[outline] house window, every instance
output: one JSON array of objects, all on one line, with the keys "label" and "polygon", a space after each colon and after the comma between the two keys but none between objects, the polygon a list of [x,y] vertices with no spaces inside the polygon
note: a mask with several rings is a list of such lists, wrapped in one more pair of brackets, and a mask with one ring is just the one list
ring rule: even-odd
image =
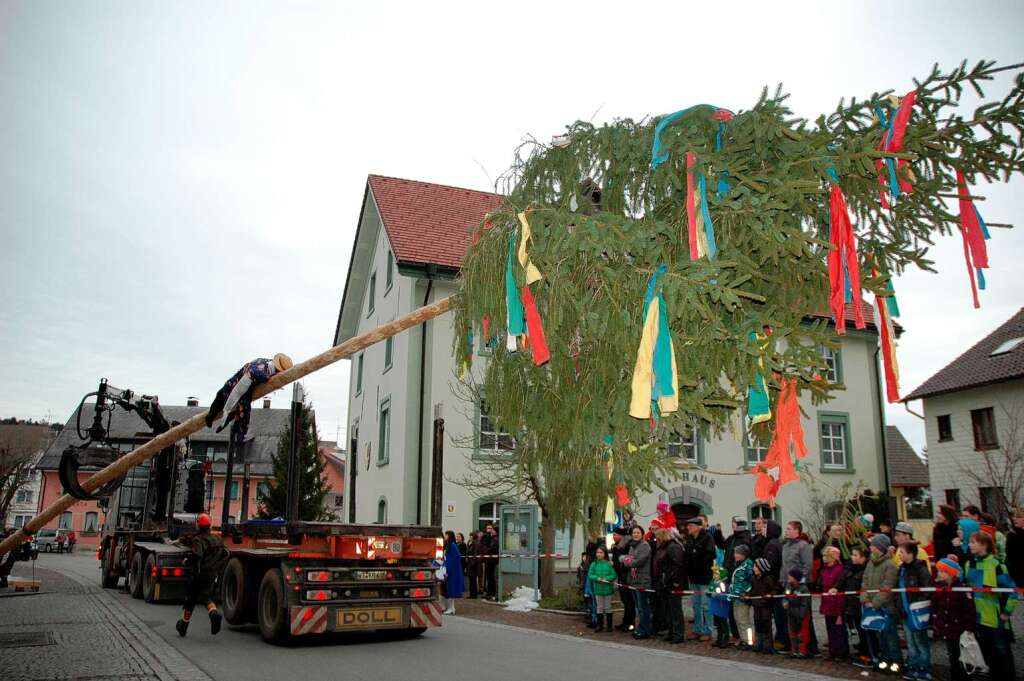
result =
[{"label": "house window", "polygon": [[257,485],[257,500],[267,498],[270,493],[270,487],[269,483],[265,482],[259,482]]},{"label": "house window", "polygon": [[339,508],[343,506],[344,496],[337,492],[334,496],[334,506]]},{"label": "house window", "polygon": [[1006,506],[1004,494],[1002,487],[979,487],[980,506],[983,512],[992,514],[996,518],[997,522],[1003,520],[1006,514]]},{"label": "house window", "polygon": [[214,461],[227,461],[227,446],[219,446],[211,445],[207,447],[207,459]]},{"label": "house window", "polygon": [[392,287],[393,283],[394,258],[393,254],[389,249],[387,254],[386,271],[386,283],[385,296]]},{"label": "house window", "polygon": [[823,510],[824,520],[827,522],[832,523],[839,522],[841,518],[843,509],[843,502],[830,502],[825,505]]},{"label": "house window", "polygon": [[954,439],[952,431],[951,420],[951,415],[947,414],[937,416],[938,440],[940,442],[952,441]]},{"label": "house window", "polygon": [[367,312],[367,316],[373,313],[375,303],[376,275],[375,271],[370,277],[369,282]]},{"label": "house window", "polygon": [[825,362],[826,368],[824,376],[829,383],[841,383],[843,379],[842,373],[841,354],[840,350],[835,350],[827,346],[819,346],[819,353]]},{"label": "house window", "polygon": [[16,494],[15,503],[32,503],[34,494],[33,490],[25,489],[19,489]]},{"label": "house window", "polygon": [[702,464],[702,443],[698,432],[694,426],[686,427],[683,432],[677,431],[672,433],[671,438],[667,444],[667,452],[670,457],[679,459],[696,464]]},{"label": "house window", "polygon": [[385,359],[384,363],[385,371],[391,368],[392,364],[393,356],[393,337],[388,337],[385,342]]},{"label": "house window", "polygon": [[232,480],[230,487],[230,500],[234,501],[239,499],[239,482],[236,480]]},{"label": "house window", "polygon": [[30,516],[24,515],[16,515],[14,519],[14,528],[20,528],[26,523]]},{"label": "house window", "polygon": [[960,509],[960,493],[959,489],[946,489],[945,494],[946,504],[951,506],[958,510]]},{"label": "house window", "polygon": [[363,379],[364,361],[365,352],[357,358],[356,387],[356,396],[362,392]]},{"label": "house window", "polygon": [[848,416],[844,414],[829,414],[819,413],[819,427],[822,470],[851,470],[851,454]]},{"label": "house window", "polygon": [[751,467],[766,460],[768,446],[763,445],[753,440],[749,431],[744,434],[745,464],[747,467]]},{"label": "house window", "polygon": [[72,512],[65,512],[60,515],[58,528],[67,530],[72,528]]},{"label": "house window", "polygon": [[499,501],[488,501],[479,504],[477,516],[478,518],[477,526],[478,530],[483,531],[490,525],[498,529],[500,520],[500,507],[503,502]]},{"label": "house window", "polygon": [[996,433],[994,417],[994,410],[991,406],[986,408],[971,410],[972,425],[974,438],[975,450],[981,451],[998,448],[998,441]]},{"label": "house window", "polygon": [[98,512],[86,512],[85,515],[83,529],[83,533],[94,533],[98,532]]},{"label": "house window", "polygon": [[514,440],[510,433],[501,431],[489,414],[484,401],[480,399],[479,408],[479,450],[495,452],[514,449]]},{"label": "house window", "polygon": [[390,398],[386,398],[381,405],[379,423],[379,441],[377,455],[377,466],[388,464],[389,459],[390,437]]},{"label": "house window", "polygon": [[381,497],[378,503],[377,512],[377,518],[376,522],[379,524],[387,524],[387,500],[383,497]]},{"label": "house window", "polygon": [[770,505],[762,503],[755,503],[748,506],[748,519],[752,526],[754,520],[761,518],[774,520],[778,522],[781,516],[780,508],[777,506],[773,509]]}]

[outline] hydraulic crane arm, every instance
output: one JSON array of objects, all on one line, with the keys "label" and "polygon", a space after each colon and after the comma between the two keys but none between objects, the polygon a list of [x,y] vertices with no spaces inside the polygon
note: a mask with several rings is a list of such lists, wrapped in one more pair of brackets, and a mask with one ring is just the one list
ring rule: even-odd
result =
[{"label": "hydraulic crane arm", "polygon": [[[449,310],[450,298],[445,298],[434,303],[417,309],[407,315],[333,347],[326,351],[273,376],[269,381],[256,387],[251,397],[254,401],[282,387],[394,335],[441,315]],[[204,428],[207,412],[203,411],[156,437],[113,462],[93,475],[81,484],[83,490],[90,493],[125,474],[129,469],[140,464],[176,442]],[[31,535],[76,502],[75,498],[68,494],[64,494],[18,530],[0,543],[0,555],[23,543],[26,536]]]}]

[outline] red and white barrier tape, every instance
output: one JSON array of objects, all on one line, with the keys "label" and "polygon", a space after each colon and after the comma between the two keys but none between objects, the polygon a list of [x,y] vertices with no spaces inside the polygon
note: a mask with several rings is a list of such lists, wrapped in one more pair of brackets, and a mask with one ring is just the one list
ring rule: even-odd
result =
[{"label": "red and white barrier tape", "polygon": [[[996,587],[934,587],[925,587],[884,588],[849,591],[773,594],[760,596],[748,596],[731,594],[727,592],[719,592],[708,589],[702,592],[705,596],[723,595],[732,600],[792,599],[796,598],[853,596],[866,594],[889,593],[926,593],[943,592],[1024,594],[1024,588]],[[649,593],[658,593],[657,589],[640,588],[610,580],[592,580],[635,591],[641,591]],[[673,590],[671,594],[684,596],[697,595],[698,591],[688,590]]]}]

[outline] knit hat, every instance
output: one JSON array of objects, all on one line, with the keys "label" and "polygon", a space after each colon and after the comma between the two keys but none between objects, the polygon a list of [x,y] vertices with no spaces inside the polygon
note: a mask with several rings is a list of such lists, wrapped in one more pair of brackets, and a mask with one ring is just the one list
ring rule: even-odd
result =
[{"label": "knit hat", "polygon": [[737,544],[733,549],[734,553],[741,553],[744,557],[748,557],[750,553],[749,547],[745,544]]},{"label": "knit hat", "polygon": [[619,526],[617,526],[612,529],[612,534],[616,534],[623,535],[627,534],[626,530]]},{"label": "knit hat", "polygon": [[889,537],[883,534],[874,534],[869,541],[871,546],[878,549],[881,553],[886,553],[890,548],[892,543]]},{"label": "knit hat", "polygon": [[897,523],[894,529],[895,532],[899,532],[907,534],[913,537],[914,531],[912,526],[910,523],[903,521]]},{"label": "knit hat", "polygon": [[957,578],[961,578],[963,574],[962,569],[956,561],[950,558],[943,558],[936,563],[937,570],[947,573]]},{"label": "knit hat", "polygon": [[838,547],[834,546],[826,546],[821,550],[824,555],[834,554],[836,559],[839,559],[841,555],[841,551]]},{"label": "knit hat", "polygon": [[996,540],[997,530],[994,525],[986,524],[981,524],[980,527],[980,531],[985,533],[989,535],[993,540]]},{"label": "knit hat", "polygon": [[755,560],[754,563],[755,567],[759,569],[762,574],[765,574],[771,571],[771,567],[770,563],[767,559],[762,557]]},{"label": "knit hat", "polygon": [[860,520],[863,526],[870,528],[874,525],[874,516],[869,513],[861,515]]},{"label": "knit hat", "polygon": [[980,524],[975,520],[968,518],[961,518],[958,522],[959,527],[963,533],[963,540],[968,541],[971,536],[980,531]]},{"label": "knit hat", "polygon": [[788,576],[794,579],[799,582],[803,580],[804,576],[803,571],[799,568],[793,568],[788,572]]},{"label": "knit hat", "polygon": [[667,501],[662,500],[657,502],[656,507],[658,514],[662,514],[668,511],[670,507]]},{"label": "knit hat", "polygon": [[747,522],[745,518],[739,517],[733,517],[733,521],[738,529],[747,527]]}]

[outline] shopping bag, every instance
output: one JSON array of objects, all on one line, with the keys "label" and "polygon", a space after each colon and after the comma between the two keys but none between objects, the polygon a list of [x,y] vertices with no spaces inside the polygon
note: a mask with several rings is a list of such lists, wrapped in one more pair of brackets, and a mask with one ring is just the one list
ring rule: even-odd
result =
[{"label": "shopping bag", "polygon": [[979,645],[973,633],[966,630],[961,636],[959,641],[960,651],[960,661],[967,673],[972,674],[979,672],[987,672],[987,668]]},{"label": "shopping bag", "polygon": [[907,622],[911,629],[916,631],[920,631],[928,628],[930,617],[930,602],[925,600],[914,602],[909,605]]}]

